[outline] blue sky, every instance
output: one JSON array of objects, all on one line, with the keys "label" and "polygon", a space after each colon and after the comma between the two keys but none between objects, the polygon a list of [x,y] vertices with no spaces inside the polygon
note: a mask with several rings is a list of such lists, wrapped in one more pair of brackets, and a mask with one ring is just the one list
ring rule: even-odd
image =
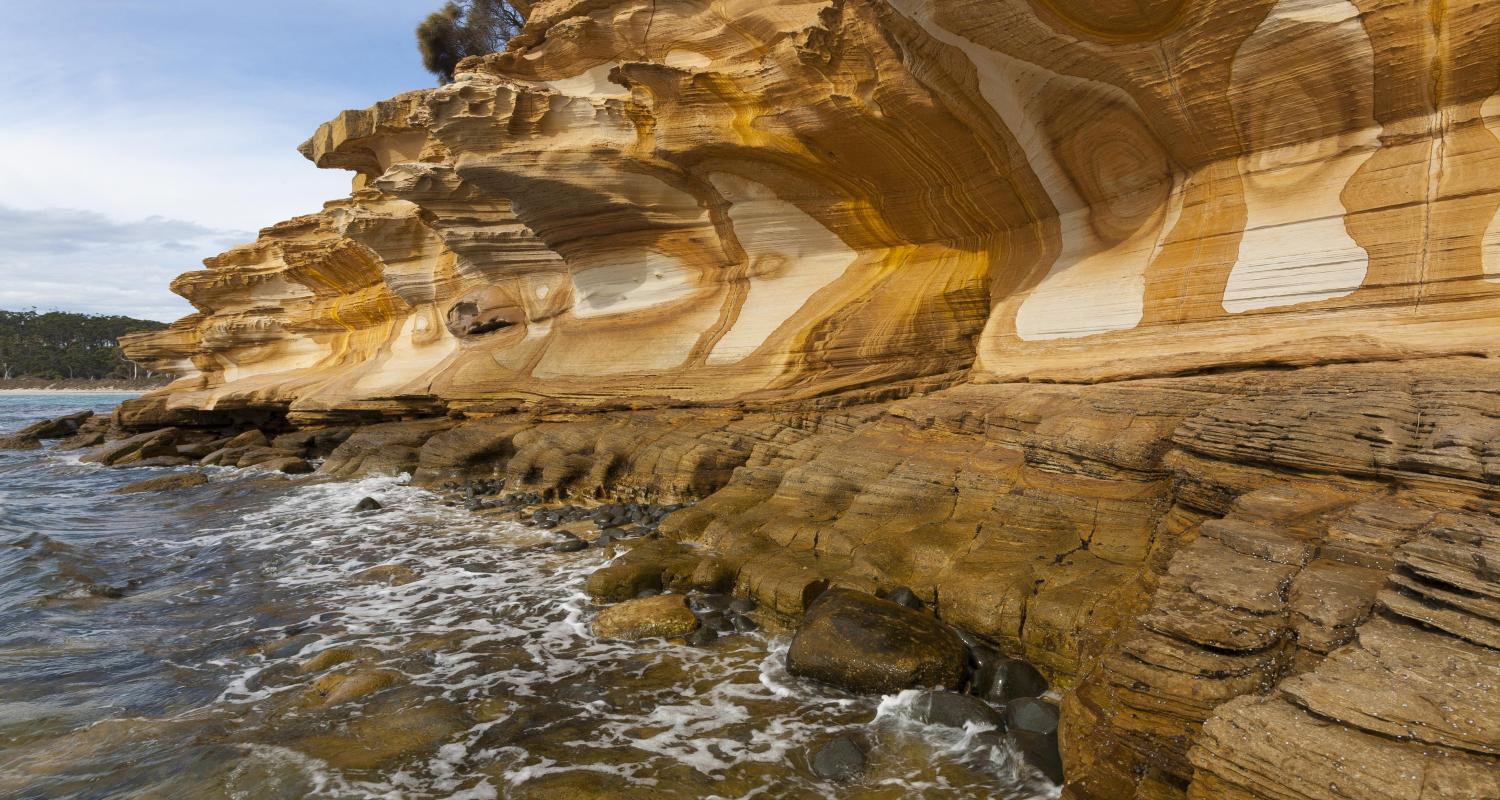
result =
[{"label": "blue sky", "polygon": [[412,30],[442,0],[0,0],[0,188],[0,310],[30,308],[125,314],[169,321],[192,310],[166,288],[172,278],[275,221],[318,210],[322,202],[348,193],[349,173],[317,169],[294,150],[321,123],[345,108],[359,108],[406,90],[434,85],[421,66]]}]

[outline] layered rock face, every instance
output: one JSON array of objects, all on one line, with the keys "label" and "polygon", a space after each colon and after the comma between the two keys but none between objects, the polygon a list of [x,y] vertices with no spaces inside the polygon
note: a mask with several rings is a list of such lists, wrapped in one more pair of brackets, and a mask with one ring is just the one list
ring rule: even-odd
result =
[{"label": "layered rock face", "polygon": [[484,477],[547,493],[702,499],[663,524],[673,537],[712,549],[733,569],[738,590],[790,616],[817,580],[866,590],[909,585],[943,618],[1043,667],[1064,691],[1062,738],[1071,797],[1463,798],[1500,796],[1500,572],[1500,394],[1500,68],[1500,15],[1484,4],[1309,0],[723,0],[551,0],[523,5],[528,24],[504,53],[463,62],[456,82],[339,115],[301,148],[318,166],[355,171],[351,196],[272,228],[174,284],[201,313],[125,343],[130,356],[180,380],[119,414],[128,428],[252,421],[280,428],[386,421],[354,432],[322,467],[327,474],[409,470],[422,482]]}]

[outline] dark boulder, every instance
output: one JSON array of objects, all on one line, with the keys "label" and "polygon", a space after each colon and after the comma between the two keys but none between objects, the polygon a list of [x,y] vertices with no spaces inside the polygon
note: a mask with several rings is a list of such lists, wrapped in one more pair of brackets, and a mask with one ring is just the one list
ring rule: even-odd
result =
[{"label": "dark boulder", "polygon": [[914,687],[959,688],[964,677],[967,650],[951,629],[930,616],[863,592],[840,588],[826,590],[809,609],[786,657],[789,672],[856,692],[887,694]]},{"label": "dark boulder", "polygon": [[353,510],[354,512],[359,513],[373,511],[382,510],[383,506],[379,501],[372,497],[365,497],[357,503]]},{"label": "dark boulder", "polygon": [[1059,710],[1057,706],[1047,701],[1036,698],[1019,698],[1008,703],[1005,708],[1005,721],[1008,729],[1012,731],[1023,731],[1043,735],[1056,735],[1059,723]]},{"label": "dark boulder", "polygon": [[849,735],[841,735],[823,744],[814,751],[810,759],[810,764],[814,774],[823,779],[842,782],[850,780],[862,773],[867,762],[867,752],[865,746],[854,737]]},{"label": "dark boulder", "polygon": [[1040,696],[1049,689],[1049,684],[1036,668],[1021,659],[995,658],[988,659],[979,651],[970,651],[975,658],[976,666],[969,692],[993,703],[1002,705],[1019,698]]},{"label": "dark boulder", "polygon": [[923,723],[958,728],[971,724],[1001,729],[1005,728],[1005,717],[1001,712],[982,700],[969,695],[943,691],[926,691],[916,697],[911,706],[913,719]]},{"label": "dark boulder", "polygon": [[1023,731],[1017,731],[1007,734],[1025,762],[1043,774],[1054,783],[1062,784],[1064,780],[1064,772],[1056,735],[1049,736]]}]

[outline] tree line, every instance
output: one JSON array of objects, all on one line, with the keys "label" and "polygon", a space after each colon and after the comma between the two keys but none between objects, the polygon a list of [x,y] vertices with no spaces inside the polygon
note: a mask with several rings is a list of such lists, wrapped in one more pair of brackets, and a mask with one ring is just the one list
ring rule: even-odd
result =
[{"label": "tree line", "polygon": [[41,313],[34,309],[26,311],[0,311],[0,376],[7,380],[23,378],[52,379],[129,379],[151,376],[121,355],[117,340],[125,333],[162,330],[167,327],[166,323],[120,316],[91,315],[53,311]]}]

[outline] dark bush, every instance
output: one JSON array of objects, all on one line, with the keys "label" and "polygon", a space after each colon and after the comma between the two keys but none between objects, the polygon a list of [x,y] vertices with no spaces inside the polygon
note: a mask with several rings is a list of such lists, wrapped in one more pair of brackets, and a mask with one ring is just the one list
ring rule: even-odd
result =
[{"label": "dark bush", "polygon": [[416,29],[416,35],[424,66],[444,83],[450,82],[459,61],[468,56],[498,52],[523,24],[521,16],[509,3],[502,0],[466,0],[462,2],[449,1],[444,7],[425,18]]}]

